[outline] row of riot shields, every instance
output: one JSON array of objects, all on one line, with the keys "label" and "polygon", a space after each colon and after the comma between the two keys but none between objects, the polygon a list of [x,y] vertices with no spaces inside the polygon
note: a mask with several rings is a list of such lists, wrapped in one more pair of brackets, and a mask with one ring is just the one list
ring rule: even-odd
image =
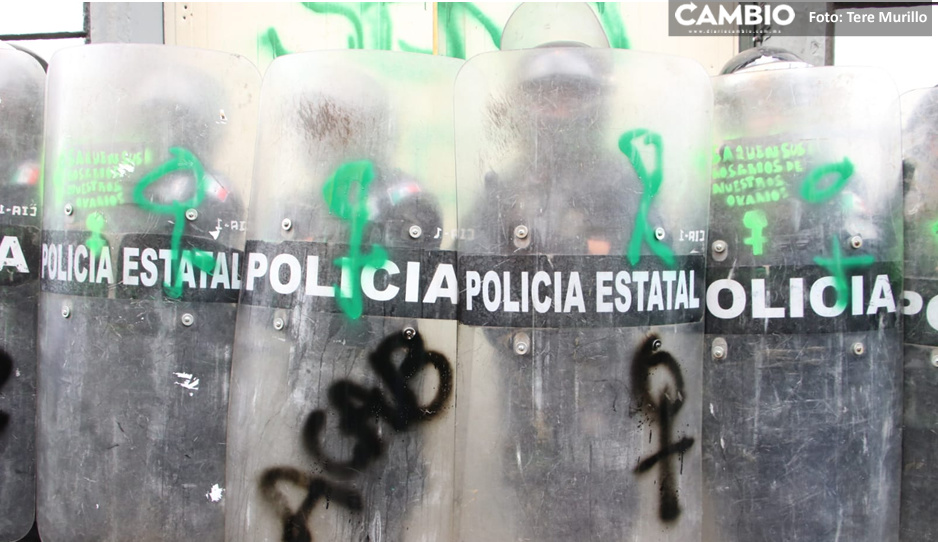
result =
[{"label": "row of riot shields", "polygon": [[56,54],[45,82],[45,139],[40,150],[43,73],[17,53],[0,53],[0,225],[3,229],[0,312],[0,541],[20,539],[37,515],[43,541],[194,540],[270,541],[355,540],[921,540],[931,538],[936,394],[935,234],[932,189],[934,92],[906,96],[906,141],[900,139],[900,101],[889,79],[873,69],[811,68],[733,74],[710,80],[701,67],[686,59],[565,43],[525,49],[507,40],[502,50],[465,61],[416,54],[356,51],[306,53],[276,59],[263,79],[246,61],[223,53],[157,46],[85,46]]}]

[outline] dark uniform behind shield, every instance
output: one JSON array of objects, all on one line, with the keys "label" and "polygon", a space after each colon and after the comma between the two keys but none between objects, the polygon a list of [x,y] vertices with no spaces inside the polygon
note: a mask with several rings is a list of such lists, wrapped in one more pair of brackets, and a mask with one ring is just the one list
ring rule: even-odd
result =
[{"label": "dark uniform behind shield", "polygon": [[[457,540],[693,540],[699,531],[701,513],[699,455],[700,372],[695,361],[702,348],[703,238],[706,216],[710,91],[704,71],[691,61],[592,47],[543,30],[525,19],[541,6],[519,7],[504,34],[527,39],[521,46],[546,45],[531,49],[510,50],[520,43],[504,39],[502,52],[480,55],[467,62],[457,81],[457,177],[460,207],[459,271],[461,282],[458,379],[457,470]],[[554,17],[585,17],[580,29],[599,27],[588,7],[556,7]],[[606,41],[589,35],[578,39],[599,46]]]}]

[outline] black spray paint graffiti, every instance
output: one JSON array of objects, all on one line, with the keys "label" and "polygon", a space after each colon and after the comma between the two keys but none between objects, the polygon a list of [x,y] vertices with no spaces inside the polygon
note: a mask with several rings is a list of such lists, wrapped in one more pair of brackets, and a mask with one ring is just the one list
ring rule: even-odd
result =
[{"label": "black spray paint graffiti", "polygon": [[[4,352],[0,349],[0,390],[7,381],[12,373],[13,366],[12,359]],[[9,421],[10,415],[0,410],[0,434],[3,433]]]},{"label": "black spray paint graffiti", "polygon": [[[682,407],[684,400],[684,381],[679,364],[671,354],[661,350],[661,341],[657,336],[653,335],[646,339],[636,354],[631,367],[631,381],[640,401],[640,408],[650,417],[658,420],[660,450],[654,454],[640,461],[635,470],[638,474],[648,472],[658,463],[660,475],[659,486],[661,495],[659,514],[662,521],[669,522],[676,520],[680,515],[681,511],[678,499],[674,468],[671,456],[683,454],[695,443],[692,437],[685,437],[676,442],[670,442],[674,419]],[[673,387],[665,388],[655,398],[651,389],[651,371],[657,367],[667,371],[673,379]]]},{"label": "black spray paint graffiti", "polygon": [[[320,436],[326,423],[326,411],[314,410],[307,418],[302,435],[304,447],[334,477],[343,480],[351,479],[384,453],[384,446],[376,424],[383,418],[395,431],[403,432],[420,422],[428,421],[439,414],[452,393],[452,366],[442,354],[426,350],[420,334],[408,338],[399,332],[385,338],[369,357],[369,364],[388,390],[377,387],[369,389],[349,380],[340,380],[333,383],[328,390],[329,403],[339,412],[339,431],[355,440],[351,457],[345,460],[328,457],[322,448]],[[342,487],[331,481],[288,467],[266,469],[261,478],[261,494],[274,506],[284,523],[282,542],[312,542],[312,535],[307,524],[308,517],[320,500],[334,501],[352,511],[360,511],[363,507],[362,496],[353,489]],[[412,379],[429,365],[436,370],[438,378],[437,394],[428,405],[421,405],[416,394],[409,384]],[[276,484],[282,481],[306,489],[306,496],[297,510],[291,511],[286,497]],[[395,366],[393,358],[400,350],[405,354],[399,366]]]}]

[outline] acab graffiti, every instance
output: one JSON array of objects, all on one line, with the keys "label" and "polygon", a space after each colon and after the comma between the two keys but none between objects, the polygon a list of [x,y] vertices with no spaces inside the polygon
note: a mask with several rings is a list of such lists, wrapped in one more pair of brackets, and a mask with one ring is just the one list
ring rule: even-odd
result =
[{"label": "acab graffiti", "polygon": [[[319,463],[332,479],[301,471],[292,467],[276,467],[265,470],[261,475],[260,492],[283,521],[283,542],[310,542],[314,539],[308,521],[310,515],[321,500],[334,502],[353,512],[361,511],[365,505],[359,492],[340,483],[361,474],[387,450],[378,425],[382,421],[399,433],[411,430],[415,425],[429,421],[440,414],[452,394],[453,372],[450,362],[440,353],[426,350],[421,334],[399,332],[387,336],[368,357],[369,366],[384,386],[367,388],[351,380],[344,379],[332,382],[327,393],[330,404],[337,414],[339,433],[355,442],[349,458],[329,457],[322,442],[328,414],[326,410],[315,410],[306,418],[301,436],[304,449]],[[425,370],[435,371],[438,381],[435,396],[426,404],[421,404],[417,393],[412,387],[412,381]],[[307,493],[297,510],[291,509],[285,492],[279,486],[281,482],[299,487]],[[397,366],[393,360],[402,352],[403,358]]]}]

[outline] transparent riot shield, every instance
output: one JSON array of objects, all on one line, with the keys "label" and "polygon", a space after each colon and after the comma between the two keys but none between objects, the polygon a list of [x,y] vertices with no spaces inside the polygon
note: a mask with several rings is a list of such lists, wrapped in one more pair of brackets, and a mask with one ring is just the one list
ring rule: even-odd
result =
[{"label": "transparent riot shield", "polygon": [[503,51],[473,57],[460,72],[456,90],[460,292],[457,427],[457,540],[539,540],[689,541],[698,539],[701,517],[700,426],[701,372],[698,362],[703,346],[704,243],[712,97],[708,78],[699,65],[683,58],[572,46]]},{"label": "transparent riot shield", "polygon": [[36,340],[37,304],[39,292],[39,255],[42,200],[39,167],[42,138],[44,72],[38,62],[25,52],[1,49],[0,54],[0,542],[20,540],[32,526],[35,514],[35,490]]},{"label": "transparent riot shield", "polygon": [[452,527],[453,415],[457,288],[454,253],[456,230],[452,107],[454,79],[463,61],[408,53],[334,51],[293,55],[275,60],[264,77],[253,200],[233,366],[229,423],[227,536],[230,541],[389,540],[450,540]]},{"label": "transparent riot shield", "polygon": [[39,354],[38,515],[43,541],[157,541],[222,540],[224,528],[224,473],[228,384],[252,165],[260,78],[254,66],[234,55],[199,50],[145,45],[90,45],[57,53],[50,64],[44,171],[46,212],[43,221]]},{"label": "transparent riot shield", "polygon": [[901,292],[902,244],[898,99],[894,85],[881,71],[862,69],[804,67],[732,74],[714,78],[714,130],[707,280],[707,350],[704,356],[704,417],[705,539],[717,542],[764,540],[809,541],[894,541],[898,526],[901,383],[901,339],[896,296]]},{"label": "transparent riot shield", "polygon": [[938,250],[938,138],[938,90],[932,88],[913,91],[902,95],[901,104],[903,123],[902,131],[905,227],[905,274],[902,310],[904,330],[904,398],[900,538],[904,542],[935,539],[938,535],[938,528],[932,519],[938,512],[938,493],[935,482],[938,477],[938,352]]}]

